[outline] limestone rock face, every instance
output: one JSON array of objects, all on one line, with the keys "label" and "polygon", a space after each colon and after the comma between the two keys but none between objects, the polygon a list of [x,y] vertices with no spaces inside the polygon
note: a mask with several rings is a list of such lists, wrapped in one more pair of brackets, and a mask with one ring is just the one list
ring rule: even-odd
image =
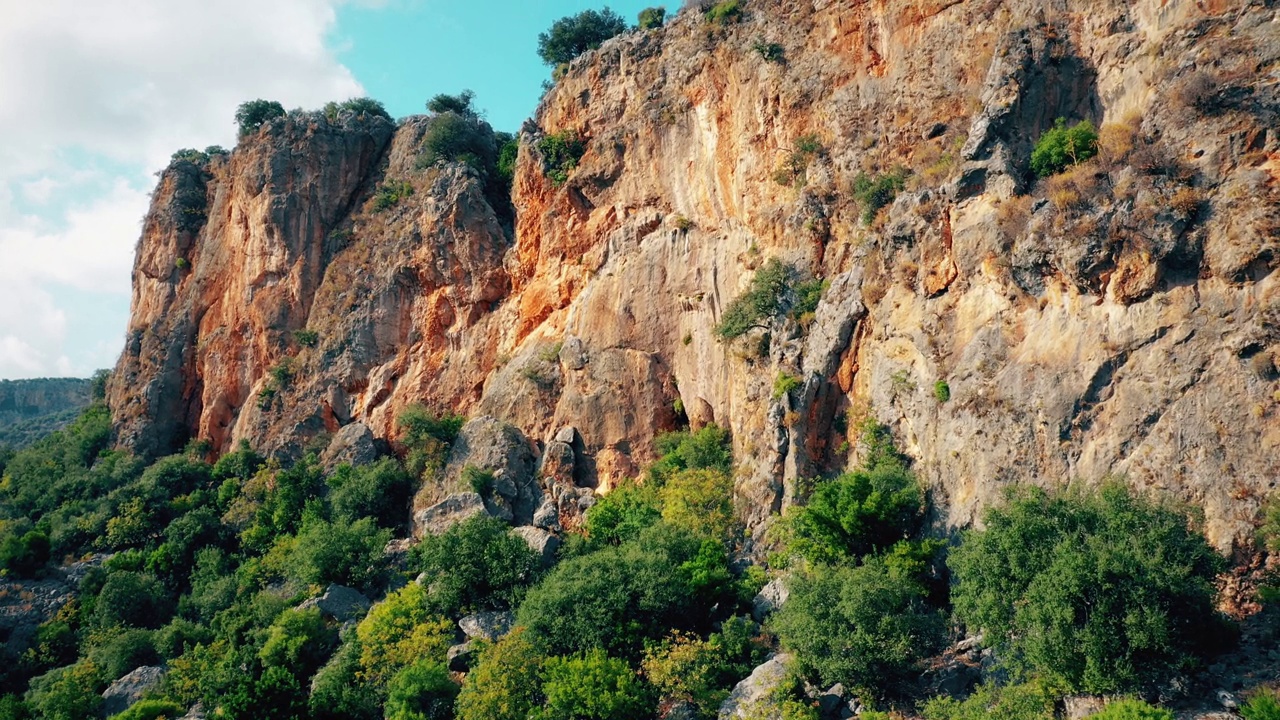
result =
[{"label": "limestone rock face", "polygon": [[165,671],[164,667],[147,666],[137,668],[115,681],[102,693],[103,701],[102,708],[106,716],[116,715],[125,711],[135,704],[149,691],[157,689],[163,681]]},{"label": "limestone rock face", "polygon": [[768,717],[776,717],[780,715],[780,709],[776,705],[775,693],[790,676],[787,666],[792,659],[789,654],[780,653],[754,669],[748,677],[737,684],[720,708],[718,714],[719,720],[737,720],[741,718]]},{"label": "limestone rock face", "polygon": [[[1265,3],[1178,0],[954,0],[866,3],[849,0],[747,0],[744,22],[710,27],[698,11],[683,11],[662,29],[623,35],[574,61],[524,129],[513,190],[514,217],[491,206],[481,178],[463,165],[419,166],[418,149],[431,119],[383,120],[298,115],[270,122],[225,159],[172,165],[161,177],[139,246],[128,344],[108,390],[121,442],[150,455],[168,452],[190,437],[208,438],[219,453],[243,438],[269,452],[295,455],[316,438],[357,421],[394,442],[396,415],[414,402],[516,427],[547,476],[490,510],[551,527],[549,494],[557,515],[644,468],[659,431],[714,422],[732,430],[741,504],[756,533],[795,495],[796,481],[858,461],[857,421],[870,417],[888,426],[932,491],[942,525],[968,525],[1013,482],[1054,485],[1118,475],[1137,488],[1167,492],[1204,509],[1208,536],[1223,549],[1247,535],[1259,501],[1280,474],[1280,275],[1280,90],[1274,8]],[[721,341],[714,331],[728,305],[772,257],[827,285],[812,314],[782,313],[736,341]],[[1083,169],[1038,182],[1027,166],[1032,144],[1059,117],[1102,127],[1102,155]],[[588,150],[564,184],[554,185],[543,173],[537,140],[561,131],[578,133]],[[882,177],[900,167],[910,171],[895,199],[877,212],[852,191],[858,176]],[[387,182],[413,189],[389,208],[372,199]],[[784,48],[785,62],[769,62],[751,47],[762,38]],[[800,388],[774,399],[771,385],[780,372],[800,378]],[[431,488],[423,502],[438,502],[458,488]],[[577,429],[571,443],[554,437],[566,425]]]}]

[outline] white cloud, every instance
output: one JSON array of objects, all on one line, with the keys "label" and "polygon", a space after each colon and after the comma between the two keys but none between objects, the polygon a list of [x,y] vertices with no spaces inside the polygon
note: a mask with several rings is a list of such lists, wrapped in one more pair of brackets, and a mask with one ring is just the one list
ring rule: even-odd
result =
[{"label": "white cloud", "polygon": [[162,167],[176,148],[234,143],[233,113],[240,102],[259,97],[278,100],[288,107],[320,107],[325,101],[363,94],[359,84],[326,44],[340,0],[41,0],[0,0],[0,138],[0,268],[0,287],[6,288],[8,311],[0,308],[0,378],[72,372],[85,375],[118,351],[125,327],[102,328],[98,335],[66,332],[67,320],[91,309],[82,306],[89,297],[127,309],[132,256],[154,171]]}]

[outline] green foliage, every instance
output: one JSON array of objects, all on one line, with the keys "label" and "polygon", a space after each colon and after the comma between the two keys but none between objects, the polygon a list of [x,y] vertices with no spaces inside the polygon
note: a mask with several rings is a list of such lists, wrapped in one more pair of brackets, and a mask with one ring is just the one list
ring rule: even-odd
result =
[{"label": "green foliage", "polygon": [[[383,103],[368,97],[350,98],[336,106],[336,113],[350,112],[357,117],[380,117],[388,120],[392,119]],[[326,115],[329,115],[328,108],[326,108]]]},{"label": "green foliage", "polygon": [[293,336],[296,342],[300,345],[304,347],[312,348],[317,346],[319,339],[319,333],[313,330],[302,329],[294,331]]},{"label": "green foliage", "polygon": [[564,131],[559,133],[547,135],[539,141],[537,146],[542,156],[544,174],[557,186],[563,185],[586,151],[586,143],[573,131]]},{"label": "green foliage", "polygon": [[0,720],[31,720],[30,711],[28,707],[22,700],[15,696],[7,695],[0,698]]},{"label": "green foliage", "polygon": [[720,25],[727,25],[741,20],[743,13],[740,0],[723,0],[715,4],[707,10],[705,16],[708,22]]},{"label": "green foliage", "polygon": [[662,504],[662,520],[673,526],[687,529],[702,536],[724,541],[733,537],[738,524],[735,515],[733,501],[733,478],[720,469],[693,469],[681,471],[669,477],[659,491]]},{"label": "green foliage", "polygon": [[541,707],[544,699],[541,687],[542,669],[546,656],[531,634],[523,628],[517,627],[510,633],[483,651],[477,664],[466,677],[456,705],[458,720],[527,720],[532,712]]},{"label": "green foliage", "polygon": [[784,312],[789,290],[794,280],[795,270],[774,257],[757,271],[745,292],[733,299],[726,308],[716,329],[716,334],[722,339],[733,340],[754,328],[767,327],[767,323]]},{"label": "green foliage", "polygon": [[407,181],[397,181],[391,180],[383,183],[376,192],[373,201],[373,211],[378,212],[392,208],[400,202],[414,194],[414,187]]},{"label": "green foliage", "polygon": [[492,491],[496,479],[494,473],[468,465],[463,468],[461,475],[462,481],[476,493],[487,498]]},{"label": "green foliage", "polygon": [[654,441],[659,458],[648,470],[649,482],[658,487],[664,484],[675,474],[686,470],[707,469],[727,474],[731,473],[733,462],[731,441],[729,431],[714,424],[709,424],[694,432],[680,431],[660,434]]},{"label": "green foliage", "polygon": [[176,720],[186,714],[186,710],[183,706],[169,700],[157,699],[146,699],[138,702],[122,713],[112,716],[112,720]]},{"label": "green foliage", "polygon": [[360,668],[361,649],[358,642],[348,642],[343,644],[325,666],[319,670],[312,682],[312,690],[310,698],[310,709],[315,720],[380,720],[382,716],[378,706],[378,694],[372,686],[357,679]]},{"label": "green foliage", "polygon": [[1038,489],[1024,489],[1011,495],[1005,505],[986,512],[984,531],[971,531],[950,555],[956,616],[973,631],[983,630],[988,640],[1006,649],[1016,665],[1038,671],[1072,691],[1096,694],[1137,691],[1157,686],[1175,673],[1193,665],[1214,635],[1222,635],[1222,623],[1214,608],[1214,578],[1225,564],[1180,512],[1133,495],[1121,485],[1110,483],[1097,492],[1050,494]]},{"label": "green foliage", "polygon": [[105,641],[91,649],[87,655],[89,660],[100,672],[99,679],[104,683],[110,683],[139,667],[157,665],[161,659],[155,647],[154,633],[148,630],[128,629],[109,636]]},{"label": "green foliage", "polygon": [[694,574],[708,576],[707,562],[694,562],[703,548],[700,538],[687,532],[659,525],[645,531],[634,541],[561,562],[541,583],[531,589],[517,612],[517,623],[526,627],[554,654],[570,654],[601,648],[615,657],[636,658],[645,640],[656,640],[674,629],[693,629],[708,620],[711,607],[706,596],[694,582]]},{"label": "green foliage", "polygon": [[497,165],[498,147],[491,126],[469,110],[464,112],[447,111],[432,117],[423,138],[420,157],[415,165],[416,169],[424,169],[440,161],[465,163],[483,174],[489,172]]},{"label": "green foliage", "polygon": [[404,434],[406,446],[421,446],[434,442],[447,446],[453,442],[465,422],[464,417],[450,413],[440,414],[432,413],[420,404],[413,404],[406,408],[397,419],[397,425]]},{"label": "green foliage", "polygon": [[909,172],[904,168],[897,168],[889,172],[879,175],[869,175],[861,172],[855,179],[853,185],[853,196],[862,209],[862,222],[870,226],[881,209],[891,204],[899,193],[905,188],[905,182]]},{"label": "green foliage", "polygon": [[752,49],[763,59],[767,62],[778,63],[785,63],[785,50],[783,46],[777,43],[766,42],[761,39],[757,39],[752,45]]},{"label": "green foliage", "polygon": [[165,588],[155,577],[135,572],[121,571],[109,573],[94,603],[94,621],[99,627],[106,628],[121,626],[145,628],[158,628],[167,622],[172,610],[172,604]]},{"label": "green foliage", "polygon": [[258,651],[258,657],[265,666],[276,666],[285,668],[298,675],[308,676],[321,666],[332,650],[336,639],[336,632],[327,627],[318,607],[303,610],[289,609],[280,614],[267,630],[265,640]]},{"label": "green foliage", "polygon": [[936,400],[940,403],[944,403],[950,400],[951,394],[949,384],[944,380],[939,380],[935,382],[934,389],[934,395]]},{"label": "green foliage", "polygon": [[330,490],[329,499],[335,518],[352,522],[364,517],[372,518],[380,527],[395,529],[403,526],[408,516],[408,509],[413,490],[413,480],[394,458],[384,458],[373,464],[354,468],[348,465],[341,465],[326,480]]},{"label": "green foliage", "polygon": [[1020,684],[998,685],[991,683],[980,685],[963,702],[949,697],[938,697],[926,703],[923,709],[924,720],[1054,720],[1055,694],[1041,681]]},{"label": "green foliage", "polygon": [[789,510],[784,519],[784,534],[789,550],[813,562],[835,563],[886,550],[916,532],[922,524],[924,515],[923,492],[915,476],[899,464],[885,463],[871,470],[860,469],[819,484],[806,504]]},{"label": "green foliage", "polygon": [[1058,118],[1053,127],[1043,133],[1036,143],[1031,156],[1031,168],[1038,177],[1044,178],[1061,172],[1068,167],[1084,162],[1097,154],[1098,133],[1091,122],[1084,120],[1068,128],[1065,118]]},{"label": "green foliage", "polygon": [[935,652],[945,641],[946,622],[941,613],[926,606],[924,588],[910,579],[899,576],[874,557],[858,567],[818,566],[809,573],[792,576],[790,600],[773,616],[773,628],[785,647],[792,649],[803,666],[814,671],[824,684],[839,683],[880,695],[895,689],[897,684],[911,678],[919,661]]},{"label": "green foliage", "polygon": [[386,720],[453,720],[453,707],[459,688],[452,680],[444,663],[422,660],[402,669],[389,683],[385,715]]},{"label": "green foliage", "polygon": [[543,667],[543,693],[546,703],[530,715],[531,720],[630,720],[651,715],[652,704],[639,680],[625,661],[607,656],[602,650],[596,649],[571,657],[552,657],[547,659]]},{"label": "green foliage", "polygon": [[290,556],[288,571],[290,576],[302,582],[317,585],[337,584],[358,587],[369,585],[380,574],[384,548],[391,537],[390,531],[378,528],[372,518],[365,517],[353,522],[341,519],[331,522],[316,518],[304,522]]},{"label": "green foliage", "polygon": [[1250,695],[1244,704],[1240,706],[1239,711],[1244,720],[1280,720],[1280,689],[1273,687],[1260,687]]},{"label": "green foliage", "polygon": [[356,636],[360,645],[360,677],[378,686],[383,686],[401,669],[420,659],[443,660],[448,648],[452,643],[455,626],[448,620],[431,614],[428,609],[426,589],[416,583],[412,583],[389,595],[384,601],[374,606],[357,627]]},{"label": "green foliage", "polygon": [[513,183],[516,165],[518,160],[520,143],[518,138],[507,133],[496,133],[495,136],[499,149],[496,168],[499,177],[508,190]]},{"label": "green foliage", "polygon": [[91,662],[83,661],[74,665],[54,670],[32,680],[25,700],[40,720],[81,720],[97,716],[102,703],[100,683],[98,679],[100,672]]},{"label": "green foliage", "polygon": [[170,163],[190,162],[197,165],[201,165],[208,162],[209,158],[208,154],[199,150],[191,148],[187,148],[179,150],[172,154]]},{"label": "green foliage", "polygon": [[759,628],[748,619],[735,615],[724,622],[722,631],[704,640],[691,633],[673,633],[661,642],[647,647],[642,664],[644,674],[666,700],[692,703],[702,717],[714,717],[733,686],[765,659],[766,649],[755,638]]},{"label": "green foliage", "polygon": [[598,48],[606,40],[627,31],[627,24],[623,18],[606,7],[600,11],[587,10],[573,16],[567,16],[555,21],[549,30],[538,35],[538,54],[548,66],[554,67],[571,61],[585,52]]},{"label": "green foliage", "polygon": [[[807,169],[814,159],[824,151],[819,136],[811,134],[797,138],[794,149],[783,161],[773,177],[778,184],[786,186],[804,185]],[[773,56],[777,62],[782,62],[782,47],[775,44],[765,44],[757,43],[756,50],[768,59]]]},{"label": "green foliage", "polygon": [[635,539],[645,529],[654,525],[661,519],[662,513],[655,488],[652,484],[640,485],[628,482],[621,484],[599,499],[586,513],[584,528],[589,539],[597,544],[619,545],[624,542]]},{"label": "green foliage", "polygon": [[22,577],[34,577],[40,574],[50,559],[51,546],[48,536],[38,530],[30,530],[20,535],[12,531],[9,526],[4,526],[0,548],[0,569],[6,574]]},{"label": "green foliage", "polygon": [[235,115],[235,121],[238,127],[239,136],[243,137],[259,130],[262,125],[276,118],[285,116],[285,110],[279,102],[258,99],[243,103],[238,108]]},{"label": "green foliage", "polygon": [[639,13],[637,26],[639,29],[646,30],[661,28],[665,24],[666,11],[665,7],[650,7],[644,9]]},{"label": "green foliage", "polygon": [[465,89],[457,95],[441,94],[436,95],[428,101],[426,106],[428,111],[434,114],[453,113],[464,116],[476,114],[472,104],[476,94],[469,89]]},{"label": "green foliage", "polygon": [[773,385],[772,396],[773,400],[778,400],[803,386],[801,378],[795,375],[780,371],[775,378]]},{"label": "green foliage", "polygon": [[1104,711],[1088,716],[1093,720],[1174,720],[1174,714],[1167,710],[1153,706],[1143,701],[1136,699],[1123,699],[1106,704]]},{"label": "green foliage", "polygon": [[540,575],[540,559],[522,538],[512,533],[506,523],[485,514],[458,523],[439,536],[427,536],[413,551],[419,570],[425,574],[430,591],[427,605],[435,612],[450,617],[478,611],[506,609],[517,604],[526,590]]}]

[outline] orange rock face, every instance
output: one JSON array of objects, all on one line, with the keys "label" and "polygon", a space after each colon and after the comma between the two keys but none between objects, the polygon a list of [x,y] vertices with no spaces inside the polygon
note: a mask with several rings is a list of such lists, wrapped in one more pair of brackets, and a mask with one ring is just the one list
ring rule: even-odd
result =
[{"label": "orange rock face", "polygon": [[[1049,8],[1030,0],[891,2],[747,2],[747,19],[721,28],[686,10],[660,30],[629,33],[576,60],[525,128],[513,191],[514,221],[490,207],[481,178],[461,164],[420,167],[416,160],[429,121],[299,117],[276,121],[209,166],[176,163],[162,177],[138,248],[130,338],[109,392],[122,443],[156,454],[199,436],[221,451],[243,439],[267,451],[295,454],[352,421],[394,438],[396,415],[411,403],[512,422],[540,446],[566,426],[576,427],[593,481],[604,488],[650,461],[654,435],[683,422],[724,424],[733,434],[744,513],[756,528],[792,497],[796,479],[837,471],[857,457],[856,420],[868,415],[889,426],[930,486],[948,524],[966,524],[1010,482],[1058,483],[1122,472],[1136,485],[1170,491],[1205,508],[1210,535],[1224,545],[1245,534],[1256,500],[1280,472],[1280,378],[1253,357],[1280,353],[1277,287],[1276,89],[1245,69],[1276,61],[1272,19],[1264,8],[1220,10],[1188,0],[1074,0]],[[783,311],[735,341],[714,333],[727,307],[770,257],[793,267],[795,282],[826,280],[821,302],[810,313],[789,313],[797,297],[781,297]],[[1106,127],[1100,158],[1063,177],[1037,183],[1026,165],[1034,141],[1058,116]],[[545,177],[537,142],[546,134],[569,131],[586,140],[587,151],[561,187]],[[380,210],[371,198],[384,183],[407,184],[413,193]],[[1210,91],[1182,59],[1213,55]],[[779,372],[802,378],[802,388],[774,397]],[[906,178],[885,197],[865,189],[890,175]],[[782,62],[767,60],[761,42],[782,46]],[[934,396],[939,380],[949,383],[950,401]]]}]

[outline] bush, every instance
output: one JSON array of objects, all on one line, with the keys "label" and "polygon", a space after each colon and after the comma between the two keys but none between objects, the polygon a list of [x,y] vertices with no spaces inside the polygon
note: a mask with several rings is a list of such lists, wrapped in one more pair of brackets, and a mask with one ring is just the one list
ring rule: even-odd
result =
[{"label": "bush", "polygon": [[923,709],[924,720],[1054,720],[1055,695],[1041,682],[1026,683],[1002,686],[991,683],[980,685],[963,702],[949,697],[938,697],[926,703]]},{"label": "bush", "polygon": [[[783,186],[803,185],[807,169],[815,157],[824,152],[818,135],[806,135],[797,139],[793,150],[774,174],[774,181]],[[756,43],[756,49],[767,60],[781,62],[782,47],[775,44]]]},{"label": "bush", "polygon": [[109,574],[94,602],[94,620],[99,627],[108,628],[123,626],[155,629],[163,625],[168,621],[171,611],[171,602],[163,585],[153,576],[126,571],[120,571]]},{"label": "bush", "polygon": [[949,385],[945,380],[939,380],[935,382],[934,391],[935,399],[940,403],[944,403],[949,401],[951,396]]},{"label": "bush", "polygon": [[484,175],[494,172],[498,154],[496,139],[490,126],[474,114],[449,111],[438,114],[430,120],[421,145],[421,154],[415,165],[417,169],[424,169],[440,161],[465,163]]},{"label": "bush", "polygon": [[538,147],[543,159],[544,174],[557,186],[563,185],[567,180],[570,173],[576,168],[579,161],[586,151],[586,144],[573,131],[565,131],[560,133],[548,135],[538,142]]},{"label": "bush", "polygon": [[722,0],[711,7],[706,13],[706,17],[707,21],[715,24],[724,25],[741,20],[742,16],[742,10],[740,0]]},{"label": "bush", "polygon": [[813,562],[835,563],[886,550],[912,535],[920,528],[924,518],[923,492],[914,475],[900,465],[887,463],[870,470],[860,469],[819,484],[805,505],[789,510],[784,519],[783,533],[789,550]]},{"label": "bush", "polygon": [[530,633],[523,628],[519,627],[482,652],[477,664],[466,676],[457,703],[457,720],[526,720],[544,702],[541,687],[542,667],[547,658]]},{"label": "bush", "polygon": [[508,189],[512,185],[519,154],[519,139],[506,133],[496,133],[495,138],[498,142],[499,150],[497,164],[497,172],[499,177]]},{"label": "bush", "polygon": [[357,117],[369,116],[378,117],[390,120],[392,119],[382,102],[366,97],[352,98],[339,104],[336,109],[341,112],[350,112]]},{"label": "bush", "polygon": [[1239,709],[1241,716],[1246,720],[1280,720],[1280,689],[1263,687],[1255,691]]},{"label": "bush", "polygon": [[388,595],[384,601],[375,605],[355,629],[360,648],[361,679],[381,688],[401,669],[419,660],[444,661],[448,649],[452,644],[456,629],[453,623],[442,617],[434,616],[427,610],[427,591],[416,582]]},{"label": "bush", "polygon": [[1083,120],[1068,129],[1064,118],[1059,118],[1055,123],[1054,127],[1044,132],[1036,143],[1031,156],[1031,168],[1038,177],[1044,178],[1061,172],[1068,167],[1081,163],[1095,156],[1098,150],[1098,134],[1091,122]]},{"label": "bush", "polygon": [[785,50],[783,46],[777,43],[770,43],[758,39],[753,43],[752,48],[761,58],[767,62],[780,63],[785,63]]},{"label": "bush", "polygon": [[112,716],[112,720],[176,720],[186,715],[186,710],[183,706],[169,700],[156,700],[141,700],[122,713]]},{"label": "bush", "polygon": [[659,491],[662,502],[662,519],[670,525],[688,529],[702,536],[725,541],[733,540],[737,526],[733,501],[733,478],[719,469],[689,469],[672,475]]},{"label": "bush", "polygon": [[639,485],[629,482],[620,485],[601,497],[586,513],[584,527],[588,538],[598,545],[618,545],[636,538],[643,530],[656,524],[661,518],[662,512],[658,502],[656,490],[651,484]]},{"label": "bush", "polygon": [[541,558],[531,550],[526,541],[511,532],[505,522],[486,514],[475,517],[453,526],[440,536],[428,536],[414,549],[414,555],[430,589],[428,601],[429,607],[440,614],[452,617],[470,612],[507,609],[518,603],[525,591],[540,576]]},{"label": "bush", "polygon": [[380,186],[373,199],[373,208],[375,212],[385,210],[395,206],[402,200],[414,195],[414,187],[408,181],[387,181]]},{"label": "bush", "polygon": [[460,688],[453,681],[448,670],[443,663],[426,660],[420,660],[398,672],[388,685],[388,697],[384,717],[388,720],[452,720],[454,716],[453,705]]},{"label": "bush", "polygon": [[904,189],[908,171],[904,168],[898,168],[885,174],[872,176],[861,172],[855,179],[853,185],[853,194],[862,209],[862,221],[869,226],[875,219],[880,210],[893,202],[897,194]]},{"label": "bush", "polygon": [[749,620],[735,615],[724,622],[722,631],[703,640],[692,634],[676,632],[660,643],[646,648],[642,667],[645,675],[660,693],[664,702],[687,702],[693,704],[702,717],[714,717],[733,686],[765,659],[765,648],[754,640],[758,626]]},{"label": "bush", "polygon": [[798,376],[780,371],[775,378],[773,385],[772,396],[773,400],[779,400],[803,386],[802,380]]},{"label": "bush", "polygon": [[385,458],[374,464],[355,468],[348,465],[339,466],[326,481],[330,489],[329,500],[336,518],[350,522],[366,517],[372,518],[379,526],[392,529],[402,527],[409,515],[409,505],[413,490],[413,480],[394,458]]},{"label": "bush", "polygon": [[924,587],[891,571],[882,561],[872,558],[860,567],[820,566],[807,575],[793,575],[789,600],[775,615],[771,624],[785,647],[792,649],[803,666],[815,673],[825,686],[838,682],[877,695],[883,695],[914,674],[918,662],[943,646],[947,622],[941,613],[926,606]]},{"label": "bush", "polygon": [[302,582],[315,585],[337,584],[358,587],[367,586],[380,574],[384,548],[391,537],[390,531],[378,528],[372,518],[365,517],[353,522],[340,519],[330,522],[320,519],[309,519],[300,530],[290,558],[288,572],[290,576]]},{"label": "bush", "polygon": [[587,10],[573,16],[566,16],[556,21],[547,32],[540,33],[538,39],[538,54],[547,65],[553,67],[570,62],[581,54],[599,47],[606,40],[627,31],[628,27],[624,19],[606,7],[602,11]]},{"label": "bush", "polygon": [[325,666],[319,670],[312,682],[310,705],[312,716],[317,720],[382,720],[377,694],[372,686],[357,679],[361,650],[357,641],[344,643]]},{"label": "bush", "polygon": [[1167,710],[1156,707],[1137,699],[1122,699],[1108,704],[1103,711],[1089,716],[1093,720],[1174,720],[1174,714]]},{"label": "bush", "polygon": [[726,308],[715,330],[719,337],[726,340],[733,340],[754,328],[767,328],[770,320],[784,312],[788,292],[794,280],[795,270],[775,258],[769,260],[753,277],[746,291],[732,300]]},{"label": "bush", "polygon": [[716,470],[725,474],[732,473],[733,460],[729,432],[713,424],[709,424],[694,432],[679,431],[661,434],[655,439],[655,446],[660,458],[648,471],[650,483],[660,487],[677,473],[687,470],[704,469]]},{"label": "bush", "polygon": [[74,665],[54,670],[32,680],[25,699],[37,717],[43,720],[83,720],[97,716],[102,703],[100,694],[99,671],[91,662],[83,661]]},{"label": "bush", "polygon": [[157,665],[161,659],[155,647],[154,632],[146,630],[133,629],[121,631],[111,635],[101,644],[89,651],[88,657],[100,673],[99,678],[104,683],[110,683],[139,667]]},{"label": "bush", "polygon": [[279,102],[258,99],[243,103],[238,108],[235,115],[235,120],[237,124],[240,138],[255,132],[264,124],[273,119],[282,117],[286,114],[284,108]]},{"label": "bush", "polygon": [[531,713],[530,718],[534,720],[628,720],[651,716],[652,704],[639,680],[626,662],[606,655],[603,651],[596,649],[575,657],[550,657],[544,663],[542,692],[545,700],[543,707]]},{"label": "bush", "polygon": [[1016,665],[1037,671],[1074,692],[1101,694],[1138,691],[1156,687],[1178,672],[1190,668],[1224,627],[1214,608],[1214,579],[1225,564],[1181,513],[1135,496],[1119,484],[1110,484],[1095,492],[1051,495],[1040,489],[1023,489],[1010,495],[1004,506],[990,509],[985,515],[985,530],[968,532],[949,558],[955,582],[952,595],[958,619],[1007,652]]},{"label": "bush", "polygon": [[467,88],[457,95],[437,94],[426,103],[427,110],[433,114],[452,113],[459,115],[466,116],[475,114],[472,104],[476,94]]},{"label": "bush", "polygon": [[282,667],[301,677],[308,677],[319,668],[332,651],[337,633],[327,627],[319,609],[310,608],[303,610],[289,609],[280,614],[266,631],[266,637],[258,651],[258,657],[265,666]]},{"label": "bush", "polygon": [[31,530],[19,535],[12,532],[5,532],[3,539],[0,543],[0,569],[7,573],[21,577],[33,577],[39,574],[47,564],[50,558],[51,545],[48,536],[37,530]]},{"label": "bush", "polygon": [[300,346],[312,348],[317,346],[319,339],[319,335],[317,331],[302,329],[294,331],[293,336],[295,340]]},{"label": "bush", "polygon": [[647,30],[660,28],[664,25],[666,13],[665,7],[651,7],[643,10],[639,13],[637,27],[643,30]]}]

